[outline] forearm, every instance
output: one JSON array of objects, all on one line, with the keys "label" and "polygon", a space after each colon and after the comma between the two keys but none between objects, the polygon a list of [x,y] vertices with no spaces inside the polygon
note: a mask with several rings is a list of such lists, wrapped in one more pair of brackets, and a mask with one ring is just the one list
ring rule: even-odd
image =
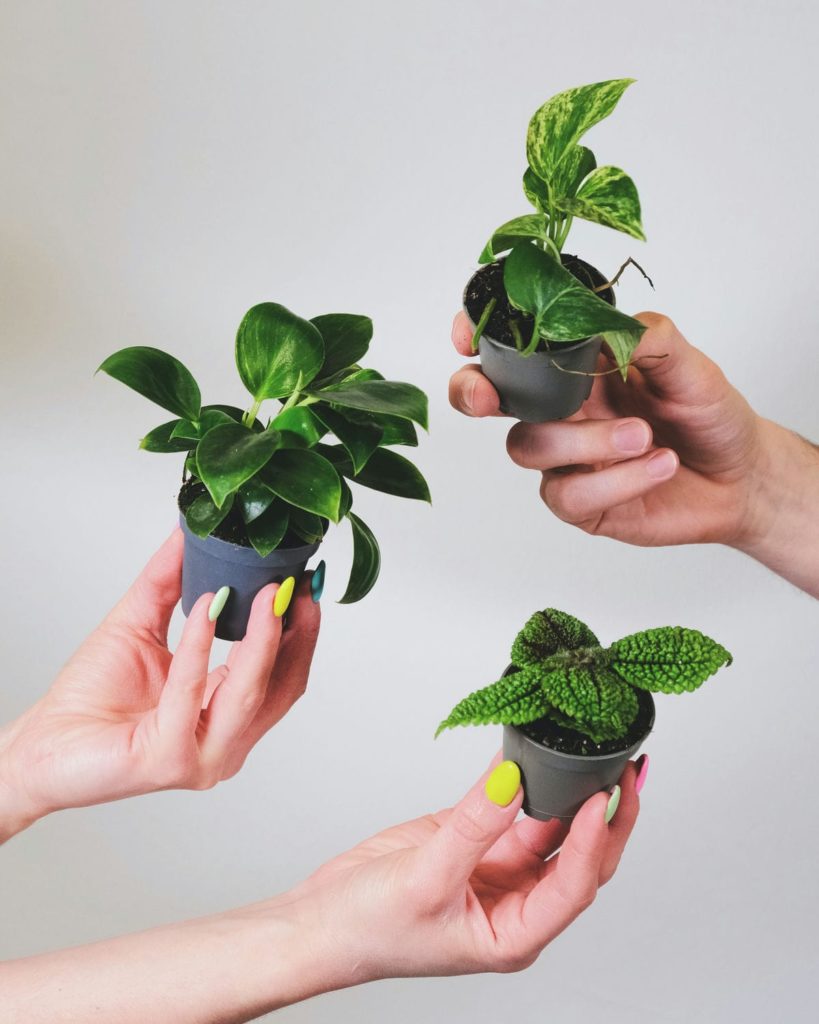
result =
[{"label": "forearm", "polygon": [[0,1004],[6,1024],[84,1024],[88,1021],[115,1021],[119,1024],[140,1024],[154,1020],[169,1024],[239,1024],[291,1003],[349,984],[347,972],[321,940],[321,929],[298,901],[281,898],[227,913],[52,954],[37,956],[0,965]]},{"label": "forearm", "polygon": [[746,529],[736,546],[775,572],[815,597],[819,597],[819,449],[798,435],[770,421],[762,421],[764,455],[754,481],[749,506],[753,511]]}]

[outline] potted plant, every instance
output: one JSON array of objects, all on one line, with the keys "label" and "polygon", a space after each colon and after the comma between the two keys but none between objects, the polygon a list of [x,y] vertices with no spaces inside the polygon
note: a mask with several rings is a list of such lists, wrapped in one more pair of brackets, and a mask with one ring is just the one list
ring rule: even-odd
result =
[{"label": "potted plant", "polygon": [[523,810],[538,820],[557,818],[570,821],[588,797],[601,790],[611,788],[653,727],[655,710],[652,692],[677,693],[694,690],[721,667],[732,663],[731,655],[715,641],[695,630],[670,626],[651,629],[625,637],[605,649],[585,623],[564,612],[549,608],[534,614],[518,634],[512,646],[511,663],[501,679],[463,699],[440,725],[436,734],[458,725],[504,724],[504,758],[519,764],[525,793]]},{"label": "potted plant", "polygon": [[611,113],[632,79],[619,79],[573,88],[554,96],[540,107],[529,122],[526,147],[528,165],[523,177],[523,191],[536,212],[513,218],[495,231],[478,259],[484,266],[471,277],[464,292],[464,308],[474,327],[473,350],[479,351],[482,368],[499,393],[501,410],[529,423],[561,419],[577,411],[590,393],[602,341],[607,344],[624,379],[645,325],[615,309],[613,286],[627,265],[637,263],[629,258],[611,281],[585,260],[563,252],[574,219],[579,218],[618,230],[644,241],[639,195],[632,179],[616,166],[598,166],[593,152],[579,142],[585,132]]},{"label": "potted plant", "polygon": [[[329,314],[305,320],[277,303],[267,302],[251,307],[240,323],[235,344],[235,361],[241,380],[253,399],[246,410],[230,405],[202,405],[199,387],[188,369],[173,356],[153,347],[129,347],[112,354],[99,368],[176,416],[147,433],[139,447],[152,452],[186,453],[178,501],[185,542],[182,607],[186,615],[202,593],[219,592],[228,599],[217,621],[217,636],[231,641],[243,637],[253,597],[267,583],[298,578],[321,543],[329,523],[347,519],[353,530],[353,562],[342,604],[358,601],[372,589],[380,569],[380,550],[371,529],[352,511],[353,497],[348,481],[404,498],[431,500],[427,484],[415,466],[391,447],[418,445],[414,422],[427,429],[427,398],[412,384],[385,380],[377,371],[360,367],[372,339],[372,321],[363,315]],[[266,421],[260,418],[261,406],[269,399],[281,404]]]}]

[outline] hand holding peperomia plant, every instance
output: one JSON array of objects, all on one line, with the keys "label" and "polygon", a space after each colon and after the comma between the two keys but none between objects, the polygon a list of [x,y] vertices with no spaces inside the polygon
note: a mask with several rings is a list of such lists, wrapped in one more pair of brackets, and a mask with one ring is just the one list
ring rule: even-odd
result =
[{"label": "hand holding peperomia plant", "polygon": [[523,725],[545,717],[591,738],[596,743],[624,737],[638,714],[638,690],[673,693],[695,690],[722,666],[731,664],[731,655],[716,642],[698,631],[681,627],[662,627],[633,634],[605,648],[583,622],[554,608],[535,613],[514,640],[511,655],[514,671],[461,701],[439,727],[438,732],[459,725],[505,724]]},{"label": "hand holding peperomia plant", "polygon": [[[151,347],[132,347],[115,352],[99,368],[178,417],[151,430],[140,443],[148,452],[186,452],[185,469],[187,479],[180,504],[190,530],[202,538],[214,534],[252,547],[263,557],[283,545],[311,543],[322,539],[328,520],[336,523],[346,516],[352,527],[354,543],[353,569],[342,602],[359,601],[374,585],[380,569],[380,551],[371,530],[352,510],[353,496],[347,481],[402,497],[430,501],[427,482],[411,462],[388,448],[395,445],[417,446],[415,423],[427,428],[427,398],[414,385],[386,380],[376,371],[359,367],[372,339],[372,320],[353,314],[330,314],[304,320],[277,303],[265,302],[250,309],[239,326],[234,352],[239,375],[253,401],[246,411],[232,405],[202,405],[200,390],[189,370],[171,355]],[[258,416],[266,400],[278,400],[282,406],[265,423]],[[326,443],[329,434],[339,443]]]}]

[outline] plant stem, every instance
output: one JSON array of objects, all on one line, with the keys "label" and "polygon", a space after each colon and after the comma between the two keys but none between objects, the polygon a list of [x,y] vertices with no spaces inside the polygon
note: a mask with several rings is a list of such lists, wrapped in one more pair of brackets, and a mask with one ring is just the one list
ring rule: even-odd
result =
[{"label": "plant stem", "polygon": [[242,418],[242,424],[249,428],[252,427],[262,403],[262,399],[256,399],[253,403],[250,409],[245,412]]},{"label": "plant stem", "polygon": [[473,335],[471,344],[473,353],[478,351],[478,344],[496,304],[497,299],[493,297],[487,304],[482,313]]}]

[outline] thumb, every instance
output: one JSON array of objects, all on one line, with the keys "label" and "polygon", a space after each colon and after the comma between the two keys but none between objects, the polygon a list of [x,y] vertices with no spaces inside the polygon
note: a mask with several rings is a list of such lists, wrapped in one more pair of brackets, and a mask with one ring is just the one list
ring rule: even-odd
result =
[{"label": "thumb", "polygon": [[177,528],[152,557],[124,596],[109,615],[107,621],[129,629],[141,629],[149,632],[162,644],[166,643],[168,626],[175,606],[181,595],[182,562],[184,542],[182,532]]},{"label": "thumb", "polygon": [[721,371],[706,355],[688,342],[669,317],[655,312],[642,312],[635,317],[647,327],[632,357],[647,387],[659,396],[688,404],[693,400],[702,401],[703,392],[710,389],[718,381],[723,382]]},{"label": "thumb", "polygon": [[445,880],[448,886],[458,887],[466,883],[480,861],[512,824],[522,803],[523,793],[520,783],[520,769],[514,761],[501,761],[484,774],[478,782],[452,810],[439,830],[425,846],[425,855],[430,871]]}]

